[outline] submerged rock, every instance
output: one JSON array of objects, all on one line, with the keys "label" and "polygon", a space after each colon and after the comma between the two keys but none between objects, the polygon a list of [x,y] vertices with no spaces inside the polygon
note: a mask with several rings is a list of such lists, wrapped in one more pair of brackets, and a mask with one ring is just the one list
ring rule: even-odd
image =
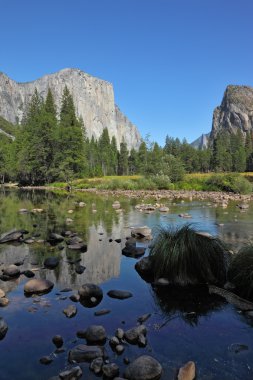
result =
[{"label": "submerged rock", "polygon": [[8,330],[8,326],[7,324],[1,316],[0,318],[0,340],[2,340],[5,336]]},{"label": "submerged rock", "polygon": [[45,356],[41,357],[39,361],[40,361],[41,364],[47,365],[51,363],[52,363],[53,359],[49,356]]},{"label": "submerged rock", "polygon": [[4,307],[8,305],[9,303],[9,299],[5,297],[1,297],[3,298],[0,298],[0,307]]},{"label": "submerged rock", "polygon": [[52,341],[57,348],[59,348],[63,346],[63,339],[61,335],[55,335],[52,339]]},{"label": "submerged rock", "polygon": [[97,343],[104,343],[106,339],[106,333],[105,328],[101,325],[92,325],[86,329],[84,336],[87,341],[87,342],[92,344]]},{"label": "submerged rock", "polygon": [[143,316],[138,317],[137,321],[140,323],[143,323],[151,317],[151,313],[147,313],[145,314],[141,315]]},{"label": "submerged rock", "polygon": [[63,312],[66,316],[68,318],[73,318],[77,313],[77,308],[73,305],[68,305],[70,306],[66,306],[68,307],[64,309]]},{"label": "submerged rock", "polygon": [[109,290],[107,294],[109,297],[122,300],[132,297],[133,295],[132,293],[128,291],[118,290]]},{"label": "submerged rock", "polygon": [[102,370],[103,373],[105,377],[110,379],[114,378],[119,375],[119,368],[117,364],[115,363],[111,363],[103,365]]},{"label": "submerged rock", "polygon": [[97,311],[93,314],[96,316],[102,316],[110,313],[112,311],[108,309],[102,309]]},{"label": "submerged rock", "polygon": [[147,332],[146,326],[145,325],[141,325],[136,327],[135,327],[128,330],[124,333],[124,337],[128,343],[133,344],[137,344],[141,335],[145,337]]},{"label": "submerged rock", "polygon": [[184,366],[180,368],[177,379],[180,380],[191,380],[195,379],[196,374],[195,363],[192,361],[188,361]]},{"label": "submerged rock", "polygon": [[103,364],[103,358],[100,357],[95,359],[91,362],[89,369],[90,367],[90,370],[94,372],[97,375],[101,373]]},{"label": "submerged rock", "polygon": [[44,266],[49,269],[53,269],[57,267],[59,264],[59,259],[56,257],[52,257],[54,256],[50,257],[49,257],[44,260]]},{"label": "submerged rock", "polygon": [[104,350],[103,347],[97,346],[90,346],[81,344],[75,347],[69,351],[69,355],[68,357],[70,362],[74,361],[78,363],[83,362],[89,362],[99,357],[103,358],[104,354]]},{"label": "submerged rock", "polygon": [[142,227],[133,227],[131,231],[131,235],[138,238],[150,238],[151,236],[152,231],[149,227],[145,226],[140,226]]},{"label": "submerged rock", "polygon": [[70,369],[66,370],[65,370],[59,373],[59,378],[62,380],[76,380],[82,377],[83,372],[80,366],[77,366]]},{"label": "submerged rock", "polygon": [[131,363],[127,368],[124,376],[129,380],[156,380],[160,379],[162,372],[162,367],[158,361],[152,357],[147,355],[143,355],[138,358]]},{"label": "submerged rock", "polygon": [[27,282],[24,287],[24,291],[27,295],[38,294],[43,294],[49,292],[54,286],[54,285],[51,281],[42,279],[32,279]]},{"label": "submerged rock", "polygon": [[136,245],[132,245],[128,244],[129,245],[125,245],[127,246],[123,248],[122,253],[124,256],[129,257],[135,258],[139,258],[145,254],[145,251],[146,249],[142,247],[136,247]]}]

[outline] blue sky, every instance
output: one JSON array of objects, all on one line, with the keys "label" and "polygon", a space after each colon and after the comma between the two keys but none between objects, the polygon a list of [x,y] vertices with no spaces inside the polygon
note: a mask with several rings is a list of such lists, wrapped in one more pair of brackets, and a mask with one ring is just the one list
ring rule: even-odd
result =
[{"label": "blue sky", "polygon": [[143,137],[149,133],[152,139],[164,145],[166,135],[182,138],[186,137],[190,142],[211,129],[213,108],[220,104],[225,88],[229,84],[243,84],[253,86],[253,50],[252,46],[253,30],[253,0],[247,0],[42,0],[0,0],[1,17],[0,28],[0,70],[19,82],[33,80],[47,73],[51,73],[66,67],[77,67],[90,74],[112,82],[114,86],[116,102],[124,113],[137,125]]}]

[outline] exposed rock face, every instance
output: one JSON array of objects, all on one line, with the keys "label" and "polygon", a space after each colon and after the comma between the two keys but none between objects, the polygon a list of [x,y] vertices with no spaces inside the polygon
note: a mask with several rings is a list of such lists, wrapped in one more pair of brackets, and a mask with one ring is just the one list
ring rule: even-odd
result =
[{"label": "exposed rock face", "polygon": [[60,108],[61,100],[64,87],[67,85],[73,97],[77,115],[83,118],[87,134],[89,138],[93,136],[97,139],[102,134],[103,128],[107,127],[109,132],[110,137],[115,136],[117,141],[118,147],[123,138],[127,144],[129,149],[139,147],[141,137],[137,129],[121,112],[114,102],[114,93],[112,84],[103,80],[93,77],[77,69],[70,69],[66,68],[54,74],[46,75],[39,79],[32,82],[22,83],[17,83],[6,75],[0,72],[0,116],[13,123],[20,123],[23,117],[27,106],[36,87],[41,96],[45,99],[49,86],[54,96],[58,112]]},{"label": "exposed rock face", "polygon": [[210,136],[210,133],[206,133],[208,134],[203,134],[197,139],[190,144],[196,149],[200,149],[201,150],[207,148]]},{"label": "exposed rock face", "polygon": [[253,129],[253,88],[246,86],[239,86],[229,85],[226,89],[224,95],[221,105],[214,110],[213,119],[212,129],[211,134],[211,139],[216,136],[217,132],[224,129],[231,133],[236,133],[239,127],[244,134],[248,131]]}]

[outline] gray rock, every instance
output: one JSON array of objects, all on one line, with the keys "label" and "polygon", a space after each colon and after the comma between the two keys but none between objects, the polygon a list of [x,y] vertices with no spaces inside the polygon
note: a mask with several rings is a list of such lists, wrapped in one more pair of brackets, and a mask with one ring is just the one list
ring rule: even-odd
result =
[{"label": "gray rock", "polygon": [[87,341],[87,342],[92,344],[97,343],[104,343],[106,339],[106,332],[103,326],[101,325],[90,325],[85,332],[85,338]]},{"label": "gray rock", "polygon": [[1,288],[0,290],[0,298],[1,298],[5,297],[5,293]]},{"label": "gray rock", "polygon": [[101,301],[103,297],[103,292],[101,288],[97,285],[88,283],[81,286],[78,291],[80,298],[80,302],[83,306],[88,307],[94,307],[98,305]]},{"label": "gray rock", "polygon": [[142,227],[133,227],[131,230],[131,234],[133,237],[142,238],[149,238],[151,235],[152,231],[149,227],[145,226],[140,226]]},{"label": "gray rock", "polygon": [[20,274],[20,270],[17,265],[11,264],[13,265],[9,265],[7,268],[3,269],[3,273],[5,276],[12,277],[18,277]]},{"label": "gray rock", "polygon": [[4,307],[8,305],[9,303],[9,302],[8,298],[4,297],[3,297],[1,298],[0,299],[0,307]]},{"label": "gray rock", "polygon": [[59,259],[56,257],[49,257],[44,260],[44,266],[49,269],[53,269],[57,267],[59,264]]},{"label": "gray rock", "polygon": [[35,273],[33,271],[29,270],[26,270],[21,273],[28,278],[31,278],[35,276]]},{"label": "gray rock", "polygon": [[103,364],[103,358],[101,357],[99,357],[95,359],[91,362],[89,369],[90,367],[90,370],[94,372],[96,375],[101,373]]},{"label": "gray rock", "polygon": [[110,346],[114,348],[118,345],[120,344],[120,343],[119,339],[115,336],[113,336],[109,341]]},{"label": "gray rock", "polygon": [[124,256],[129,257],[135,258],[139,258],[145,254],[145,252],[146,248],[141,247],[137,247],[134,245],[132,245],[128,244],[124,249],[123,247],[122,253]]},{"label": "gray rock", "polygon": [[97,346],[89,346],[81,344],[75,347],[69,351],[69,355],[68,357],[70,362],[74,361],[78,363],[81,362],[89,362],[99,357],[103,358],[104,354],[104,352],[103,347]]},{"label": "gray rock", "polygon": [[82,373],[83,373],[81,368],[80,367],[79,365],[68,370],[65,370],[59,373],[59,376],[61,380],[76,380],[82,377]]},{"label": "gray rock", "polygon": [[5,336],[8,330],[8,326],[2,317],[0,317],[0,340],[2,340]]},{"label": "gray rock", "polygon": [[143,323],[150,318],[151,314],[152,313],[148,313],[144,314],[142,316],[138,317],[137,321],[140,323]]},{"label": "gray rock", "polygon": [[102,316],[110,313],[111,311],[108,309],[102,309],[100,310],[95,312],[94,315],[97,316]]},{"label": "gray rock", "polygon": [[141,333],[138,337],[138,343],[139,347],[145,347],[147,345],[147,341],[146,337],[142,334]]},{"label": "gray rock", "polygon": [[119,339],[123,339],[124,335],[124,330],[120,328],[118,328],[115,333],[115,336]]},{"label": "gray rock", "polygon": [[75,106],[78,116],[83,118],[87,135],[90,139],[93,135],[96,140],[101,136],[104,126],[107,126],[110,138],[115,135],[118,148],[123,138],[126,143],[129,151],[133,148],[138,148],[141,141],[141,137],[137,129],[121,112],[114,102],[114,93],[112,84],[106,81],[91,76],[78,69],[64,69],[56,73],[45,76],[35,81],[23,83],[18,83],[8,77],[4,74],[0,72],[0,86],[1,90],[0,99],[0,115],[10,122],[16,123],[17,121],[21,122],[28,104],[36,87],[40,96],[45,98],[48,88],[51,88],[54,96],[57,110],[59,113],[64,86],[67,86],[73,96]]},{"label": "gray rock", "polygon": [[119,290],[111,290],[109,291],[108,291],[107,295],[112,298],[114,298],[122,300],[129,298],[133,296],[131,292],[127,291]]},{"label": "gray rock", "polygon": [[25,294],[29,295],[36,294],[42,294],[51,291],[54,285],[51,281],[42,279],[31,279],[25,284],[24,289]]},{"label": "gray rock", "polygon": [[158,361],[152,357],[151,356],[143,355],[138,358],[131,363],[127,368],[124,375],[128,380],[156,380],[160,379],[162,372],[162,367]]},{"label": "gray rock", "polygon": [[195,363],[192,361],[188,361],[184,366],[179,369],[179,371],[177,379],[180,380],[194,380],[196,376],[196,372]]},{"label": "gray rock", "polygon": [[86,268],[87,267],[78,264],[78,265],[75,266],[75,272],[78,274],[82,274]]},{"label": "gray rock", "polygon": [[2,235],[1,234],[0,240],[0,244],[15,241],[20,241],[20,239],[22,239],[24,234],[28,232],[24,230],[13,230],[15,231],[11,231]]},{"label": "gray rock", "polygon": [[122,345],[120,344],[116,346],[115,349],[116,353],[119,355],[123,353],[125,349],[126,348]]},{"label": "gray rock", "polygon": [[66,306],[68,307],[64,309],[63,312],[66,316],[68,318],[73,318],[77,313],[77,308],[73,305],[68,305],[70,306]]},{"label": "gray rock", "polygon": [[79,294],[73,294],[68,298],[72,301],[75,302],[79,302],[80,298]]},{"label": "gray rock", "polygon": [[111,363],[103,365],[102,369],[104,376],[105,376],[110,379],[114,378],[119,375],[119,368],[117,364],[115,363]]},{"label": "gray rock", "polygon": [[124,337],[127,341],[129,343],[133,344],[137,344],[139,339],[139,336],[142,335],[146,336],[147,330],[144,324],[139,326],[135,327],[128,330],[124,333]]},{"label": "gray rock", "polygon": [[51,233],[49,236],[48,240],[47,241],[51,244],[55,245],[63,241],[64,239],[64,237],[63,236],[56,233]]}]

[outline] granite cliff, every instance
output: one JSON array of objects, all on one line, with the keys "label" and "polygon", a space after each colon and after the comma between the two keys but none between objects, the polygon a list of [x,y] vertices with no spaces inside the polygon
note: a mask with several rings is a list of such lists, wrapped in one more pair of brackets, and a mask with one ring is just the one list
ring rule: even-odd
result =
[{"label": "granite cliff", "polygon": [[215,108],[213,115],[213,121],[212,125],[211,138],[214,138],[219,131],[223,129],[227,130],[231,133],[236,133],[239,127],[245,136],[247,131],[253,130],[253,88],[246,86],[241,86],[229,85],[226,89],[220,106]]},{"label": "granite cliff", "polygon": [[138,148],[141,140],[141,136],[137,129],[120,110],[115,104],[113,87],[111,83],[91,76],[78,69],[64,69],[56,73],[48,75],[31,82],[21,83],[16,82],[3,73],[0,73],[0,116],[12,123],[20,123],[23,117],[27,106],[36,87],[41,96],[45,99],[49,86],[54,96],[58,112],[60,107],[63,90],[66,85],[69,89],[73,97],[76,109],[77,115],[83,118],[87,134],[90,139],[92,135],[97,139],[102,134],[103,128],[107,127],[109,132],[110,137],[115,136],[117,141],[118,147],[123,138],[127,144],[128,148]]}]

